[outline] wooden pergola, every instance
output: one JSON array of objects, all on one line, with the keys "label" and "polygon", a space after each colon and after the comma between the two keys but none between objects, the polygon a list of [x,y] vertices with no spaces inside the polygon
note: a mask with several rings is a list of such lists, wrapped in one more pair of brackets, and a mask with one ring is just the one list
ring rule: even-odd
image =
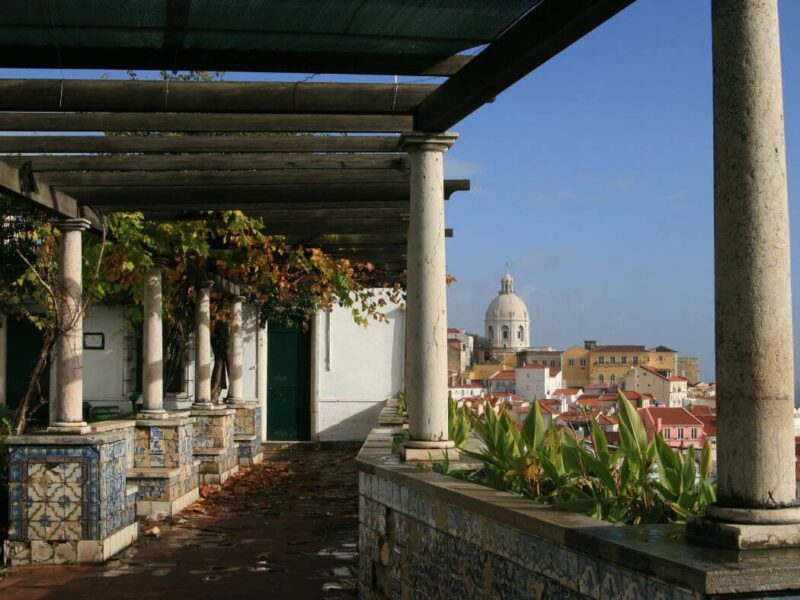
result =
[{"label": "wooden pergola", "polygon": [[[264,219],[269,231],[340,257],[373,262],[395,273],[405,268],[409,209],[409,164],[400,146],[404,132],[442,132],[627,5],[633,0],[508,0],[489,4],[473,0],[420,7],[318,0],[314,6],[327,20],[304,19],[306,8],[269,2],[243,7],[231,0],[225,11],[196,6],[189,0],[168,0],[162,13],[135,16],[102,2],[88,2],[83,11],[36,9],[21,1],[9,2],[0,27],[0,67],[205,70],[413,75],[444,78],[441,84],[402,83],[232,82],[42,79],[0,79],[0,189],[67,217],[83,216],[99,227],[103,215],[115,211],[142,211],[148,219],[193,219],[206,210],[239,209]],[[445,197],[469,187],[469,180],[445,181]]]}]

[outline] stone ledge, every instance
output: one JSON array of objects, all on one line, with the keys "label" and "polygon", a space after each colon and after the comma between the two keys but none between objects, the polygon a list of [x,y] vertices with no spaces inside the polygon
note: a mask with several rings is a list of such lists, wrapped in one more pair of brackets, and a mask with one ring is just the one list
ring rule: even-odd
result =
[{"label": "stone ledge", "polygon": [[135,468],[136,467],[127,469],[127,477],[130,479],[144,478],[155,479],[163,478],[168,479],[179,476],[181,472],[181,467],[170,468],[162,467],[145,467]]},{"label": "stone ledge", "polygon": [[366,498],[377,497],[381,484],[394,483],[403,495],[393,507],[404,513],[409,510],[407,499],[409,494],[416,493],[426,497],[436,505],[430,518],[429,525],[446,529],[446,516],[442,525],[436,521],[451,506],[479,516],[491,522],[547,540],[592,559],[600,559],[648,576],[707,595],[800,590],[800,548],[736,551],[704,546],[687,541],[684,525],[633,526],[619,527],[578,514],[558,511],[527,499],[404,464],[391,451],[392,436],[400,432],[400,428],[378,428],[369,435],[357,459],[358,468],[365,480]]},{"label": "stone ledge", "polygon": [[201,448],[193,448],[193,454],[196,455],[212,456],[224,454],[229,449],[220,447],[205,447]]},{"label": "stone ledge", "polygon": [[175,515],[194,502],[199,498],[199,488],[195,488],[171,501],[147,500],[137,501],[137,516],[155,519],[167,516],[171,516]]},{"label": "stone ledge", "polygon": [[24,445],[36,446],[45,445],[81,445],[83,446],[105,444],[121,440],[127,440],[127,431],[128,427],[121,427],[106,431],[91,432],[86,434],[78,435],[69,435],[49,433],[31,434],[25,434],[17,436],[10,436],[5,439],[4,443],[9,446]]},{"label": "stone ledge", "polygon": [[227,415],[235,415],[235,410],[231,408],[223,407],[218,408],[210,409],[190,409],[191,416],[206,416],[217,417]]}]

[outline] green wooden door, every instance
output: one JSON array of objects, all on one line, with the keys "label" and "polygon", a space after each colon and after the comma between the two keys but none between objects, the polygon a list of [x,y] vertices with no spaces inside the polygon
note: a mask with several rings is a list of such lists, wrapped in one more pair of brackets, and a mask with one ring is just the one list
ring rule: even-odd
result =
[{"label": "green wooden door", "polygon": [[310,334],[295,328],[287,328],[270,323],[268,330],[268,351],[267,440],[310,440]]},{"label": "green wooden door", "polygon": [[[42,333],[26,319],[18,319],[9,316],[5,321],[7,328],[7,402],[10,408],[17,408],[27,389],[30,377],[38,359],[42,346]],[[41,389],[44,396],[49,397],[49,367],[46,367],[41,383]],[[46,420],[48,411],[47,406],[43,406],[33,417],[37,420]]]}]

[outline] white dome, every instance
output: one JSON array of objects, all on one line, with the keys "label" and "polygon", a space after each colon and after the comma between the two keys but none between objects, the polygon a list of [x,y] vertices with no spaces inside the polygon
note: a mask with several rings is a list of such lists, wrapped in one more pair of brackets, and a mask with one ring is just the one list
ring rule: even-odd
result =
[{"label": "white dome", "polygon": [[501,294],[494,298],[487,309],[485,317],[487,321],[492,320],[496,320],[505,321],[528,320],[528,312],[527,307],[523,301],[514,292],[510,293]]},{"label": "white dome", "polygon": [[514,292],[514,281],[510,273],[506,272],[501,281],[501,288],[499,293],[491,302],[485,314],[485,333],[492,346],[496,348],[513,348],[518,349],[530,347],[530,318],[526,304]]}]

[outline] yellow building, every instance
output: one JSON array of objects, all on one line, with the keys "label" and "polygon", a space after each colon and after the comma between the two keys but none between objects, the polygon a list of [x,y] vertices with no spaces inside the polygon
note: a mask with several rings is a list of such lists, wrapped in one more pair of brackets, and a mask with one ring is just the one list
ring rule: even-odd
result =
[{"label": "yellow building", "polygon": [[589,361],[589,350],[583,345],[575,345],[564,351],[561,358],[563,383],[567,387],[583,387],[591,383]]}]

